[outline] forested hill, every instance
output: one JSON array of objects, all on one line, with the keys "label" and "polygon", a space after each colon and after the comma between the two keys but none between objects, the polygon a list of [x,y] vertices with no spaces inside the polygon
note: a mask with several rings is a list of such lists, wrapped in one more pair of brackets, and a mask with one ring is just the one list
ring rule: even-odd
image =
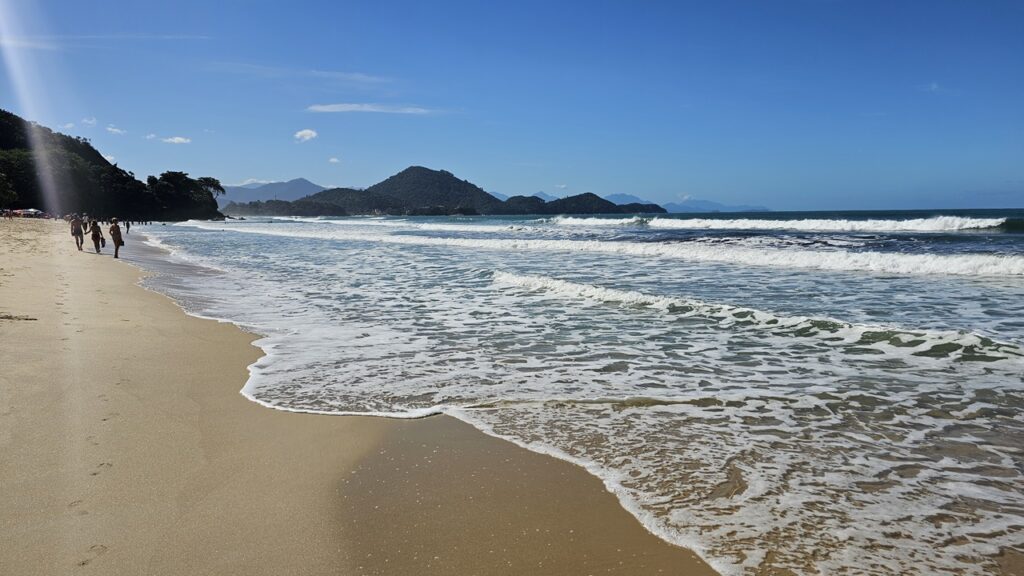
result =
[{"label": "forested hill", "polygon": [[411,211],[428,211],[433,207],[444,207],[454,213],[493,214],[501,211],[502,201],[491,195],[468,181],[459,179],[446,170],[433,170],[419,166],[412,166],[367,189],[369,193],[394,200],[398,205],[405,207]]},{"label": "forested hill", "polygon": [[[115,217],[137,220],[180,220],[192,218],[208,219],[220,217],[214,196],[224,192],[220,184],[215,178],[191,178],[183,172],[165,172],[158,177],[150,176],[144,184],[132,174],[111,163],[85,139],[68,136],[27,121],[12,113],[0,109],[0,208],[36,208],[53,214],[84,213],[103,218]],[[54,188],[52,198],[42,193],[38,171],[44,169]],[[41,160],[40,151],[33,149],[32,135],[44,152],[46,161]]]}]

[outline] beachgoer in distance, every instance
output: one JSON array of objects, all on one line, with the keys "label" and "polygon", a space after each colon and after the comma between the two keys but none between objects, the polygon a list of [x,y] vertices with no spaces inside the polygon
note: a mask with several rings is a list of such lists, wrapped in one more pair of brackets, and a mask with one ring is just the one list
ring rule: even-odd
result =
[{"label": "beachgoer in distance", "polygon": [[101,242],[103,239],[102,231],[97,220],[91,220],[89,227],[89,233],[94,244],[96,253],[101,253]]},{"label": "beachgoer in distance", "polygon": [[126,234],[130,233],[131,221],[129,220],[127,221],[125,221],[125,232]]},{"label": "beachgoer in distance", "polygon": [[82,252],[84,241],[84,224],[81,218],[77,215],[73,215],[72,219],[70,223],[71,227],[71,235],[74,237],[77,249]]},{"label": "beachgoer in distance", "polygon": [[112,218],[110,227],[109,228],[109,233],[114,246],[114,258],[119,258],[119,248],[124,245],[120,226],[119,226],[117,218]]}]

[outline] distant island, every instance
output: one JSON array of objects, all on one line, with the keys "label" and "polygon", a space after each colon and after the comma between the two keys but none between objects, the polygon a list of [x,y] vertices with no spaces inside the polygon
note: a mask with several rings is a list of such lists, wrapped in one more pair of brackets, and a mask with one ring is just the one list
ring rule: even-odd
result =
[{"label": "distant island", "polygon": [[[86,140],[62,134],[0,109],[0,208],[21,209],[39,209],[56,216],[71,213],[84,213],[103,219],[114,217],[133,220],[160,220],[213,219],[224,217],[217,209],[216,197],[225,191],[218,180],[210,177],[192,178],[183,172],[168,171],[158,176],[150,176],[143,182],[107,159]],[[52,189],[45,194],[40,183],[39,173],[44,173]]]},{"label": "distant island", "polygon": [[260,200],[249,202],[230,202],[221,209],[225,214],[233,216],[334,216],[357,215],[514,215],[539,214],[619,214],[666,213],[665,209],[653,203],[637,203],[617,204],[591,193],[586,193],[548,201],[537,196],[513,196],[503,200],[485,191],[477,185],[458,178],[448,171],[412,166],[366,189],[338,188],[324,190],[293,200]]}]

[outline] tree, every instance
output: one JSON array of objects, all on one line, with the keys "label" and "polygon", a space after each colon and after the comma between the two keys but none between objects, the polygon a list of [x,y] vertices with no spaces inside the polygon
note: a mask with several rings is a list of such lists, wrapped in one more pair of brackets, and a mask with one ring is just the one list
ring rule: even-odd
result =
[{"label": "tree", "polygon": [[225,191],[218,179],[211,177],[199,177],[196,181],[201,189],[211,194],[215,198],[225,193]]},{"label": "tree", "polygon": [[5,207],[13,203],[17,199],[17,195],[11,185],[4,173],[0,172],[0,207]]}]

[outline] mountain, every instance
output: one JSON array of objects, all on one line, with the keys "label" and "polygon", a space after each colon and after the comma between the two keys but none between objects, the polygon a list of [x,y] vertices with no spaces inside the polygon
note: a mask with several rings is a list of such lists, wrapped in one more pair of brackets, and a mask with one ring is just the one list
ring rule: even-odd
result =
[{"label": "mountain", "polygon": [[503,202],[468,181],[458,179],[449,172],[442,170],[433,170],[419,166],[412,166],[366,189],[367,192],[394,200],[411,213],[420,213],[440,211],[466,213],[487,214],[500,213]]},{"label": "mountain", "polygon": [[664,209],[654,204],[646,203],[632,203],[621,206],[590,193],[547,201],[537,196],[514,196],[503,201],[467,181],[459,179],[449,172],[414,166],[364,190],[338,188],[321,191],[292,202],[271,202],[229,203],[223,210],[231,215],[315,215],[328,215],[324,205],[333,205],[340,211],[350,215],[406,215],[547,214],[591,214],[664,213]]},{"label": "mountain", "polygon": [[[149,176],[145,183],[109,161],[85,139],[68,136],[24,119],[7,111],[0,110],[0,208],[38,208],[53,214],[84,213],[102,218],[116,217],[135,220],[164,220],[207,219],[220,217],[214,197],[224,190],[214,178],[191,178],[183,172],[166,171],[158,177]],[[51,185],[47,194],[40,186],[40,177]]]},{"label": "mountain", "polygon": [[549,202],[560,199],[559,198],[551,195],[543,191],[539,191],[532,196],[542,199],[546,202]]},{"label": "mountain", "polygon": [[489,192],[489,194],[502,201],[505,201],[510,197],[506,195],[496,192]]},{"label": "mountain", "polygon": [[302,199],[308,201],[329,203],[340,207],[350,214],[402,214],[404,211],[398,201],[366,190],[360,190],[345,188],[334,188],[317,193]]},{"label": "mountain", "polygon": [[238,186],[224,186],[225,194],[218,199],[218,203],[222,206],[226,206],[229,202],[242,203],[258,201],[278,200],[293,201],[326,189],[301,177],[284,182],[254,183]]},{"label": "mountain", "polygon": [[740,205],[727,205],[712,201],[692,199],[688,199],[678,203],[667,203],[662,206],[670,213],[700,213],[723,212],[770,212],[770,209],[762,206]]},{"label": "mountain", "polygon": [[630,204],[653,204],[653,203],[635,196],[627,194],[613,194],[604,196],[605,199],[619,205]]}]

